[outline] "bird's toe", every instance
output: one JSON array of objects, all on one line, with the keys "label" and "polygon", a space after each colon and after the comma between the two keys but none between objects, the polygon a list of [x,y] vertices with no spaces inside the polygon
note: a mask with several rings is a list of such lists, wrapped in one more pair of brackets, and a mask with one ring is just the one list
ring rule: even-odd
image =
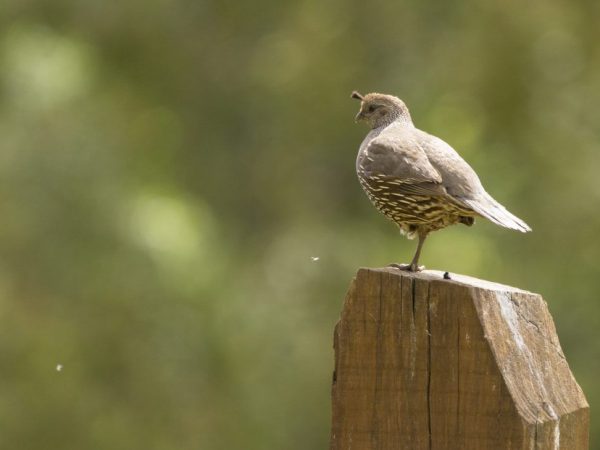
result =
[{"label": "bird's toe", "polygon": [[414,264],[392,263],[387,266],[390,267],[395,268],[400,270],[414,272],[419,272],[424,270],[426,266],[419,266],[415,264]]},{"label": "bird's toe", "polygon": [[395,268],[401,270],[410,271],[411,264],[397,263],[392,263],[387,266],[388,267]]}]

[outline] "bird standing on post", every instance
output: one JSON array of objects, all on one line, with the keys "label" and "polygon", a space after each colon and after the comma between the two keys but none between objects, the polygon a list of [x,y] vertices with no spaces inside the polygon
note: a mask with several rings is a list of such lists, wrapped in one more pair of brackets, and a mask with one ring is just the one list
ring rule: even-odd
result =
[{"label": "bird standing on post", "polygon": [[416,252],[410,264],[392,264],[401,270],[418,271],[423,269],[418,263],[423,243],[429,233],[457,223],[471,226],[476,216],[484,217],[498,225],[522,232],[532,231],[530,227],[523,221],[509,212],[486,192],[474,170],[464,161],[452,147],[442,140],[416,128],[413,124],[409,111],[404,102],[395,96],[373,93],[364,96],[355,91],[351,97],[361,101],[361,107],[355,121],[365,121],[371,128],[361,145],[357,157],[356,168],[359,181],[367,195],[376,208],[400,227],[401,232],[410,238],[419,237]]}]

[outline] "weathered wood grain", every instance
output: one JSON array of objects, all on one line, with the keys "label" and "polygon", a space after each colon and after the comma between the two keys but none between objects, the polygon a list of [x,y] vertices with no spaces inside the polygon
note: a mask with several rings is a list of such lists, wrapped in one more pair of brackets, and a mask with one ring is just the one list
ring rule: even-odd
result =
[{"label": "weathered wood grain", "polygon": [[541,296],[514,288],[458,275],[452,275],[452,280],[444,280],[441,272],[428,271],[417,274],[386,269],[359,269],[346,297],[341,317],[334,334],[335,366],[332,392],[333,414],[330,450],[337,450],[489,450],[521,449],[536,450],[588,450],[589,408],[584,396],[571,373],[560,346],[552,319]]}]

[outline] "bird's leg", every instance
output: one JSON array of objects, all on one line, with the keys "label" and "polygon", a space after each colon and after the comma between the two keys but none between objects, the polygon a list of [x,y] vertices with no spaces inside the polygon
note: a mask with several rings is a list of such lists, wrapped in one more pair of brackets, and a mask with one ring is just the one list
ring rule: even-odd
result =
[{"label": "bird's leg", "polygon": [[422,266],[418,266],[418,262],[423,244],[427,236],[427,231],[418,231],[418,242],[416,251],[411,263],[409,264],[390,264],[390,266],[403,270],[414,272],[422,271],[426,267]]},{"label": "bird's leg", "polygon": [[415,272],[423,270],[425,266],[418,266],[418,262],[420,255],[422,247],[427,236],[427,232],[423,232],[419,231],[418,238],[419,238],[417,248],[409,269],[410,271]]}]

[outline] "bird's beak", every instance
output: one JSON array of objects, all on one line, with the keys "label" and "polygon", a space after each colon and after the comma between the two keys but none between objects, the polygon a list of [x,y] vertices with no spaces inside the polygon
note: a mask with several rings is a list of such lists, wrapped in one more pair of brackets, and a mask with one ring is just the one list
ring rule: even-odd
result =
[{"label": "bird's beak", "polygon": [[358,113],[355,117],[355,122],[358,123],[360,121],[364,120],[364,116],[362,110],[358,112]]}]

